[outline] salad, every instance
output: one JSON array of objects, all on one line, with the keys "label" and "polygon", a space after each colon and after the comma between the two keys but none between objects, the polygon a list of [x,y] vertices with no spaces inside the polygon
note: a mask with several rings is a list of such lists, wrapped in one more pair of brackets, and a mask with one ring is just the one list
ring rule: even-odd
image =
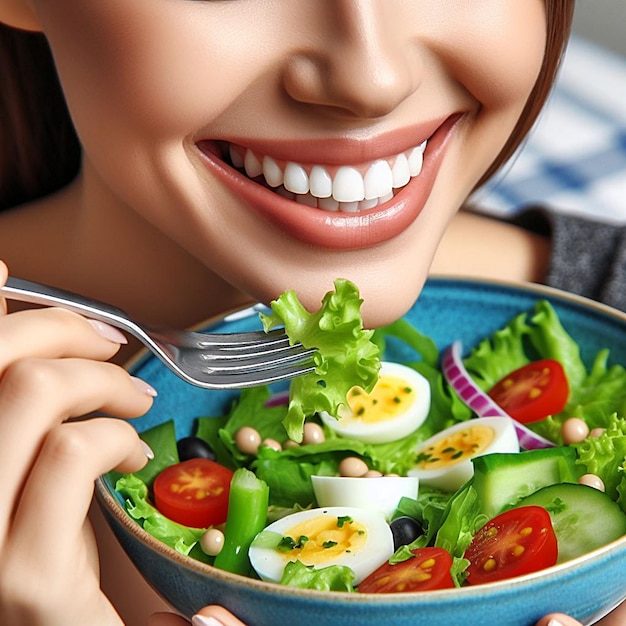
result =
[{"label": "salad", "polygon": [[[289,393],[264,387],[245,390],[222,415],[198,417],[193,437],[178,438],[171,421],[141,433],[156,455],[138,474],[110,476],[130,515],[150,534],[182,553],[231,572],[298,587],[347,592],[389,593],[481,584],[529,573],[579,556],[626,534],[626,368],[608,365],[608,349],[599,352],[588,370],[550,303],[537,301],[534,310],[520,314],[462,358],[463,348],[458,342],[440,352],[434,342],[403,320],[374,332],[362,330],[357,289],[346,281],[337,281],[335,292],[326,296],[319,312],[309,315],[290,292],[274,303],[264,326],[284,325],[291,338],[321,351],[314,375],[293,380]],[[414,357],[401,364],[384,361],[388,344],[400,341]]]}]

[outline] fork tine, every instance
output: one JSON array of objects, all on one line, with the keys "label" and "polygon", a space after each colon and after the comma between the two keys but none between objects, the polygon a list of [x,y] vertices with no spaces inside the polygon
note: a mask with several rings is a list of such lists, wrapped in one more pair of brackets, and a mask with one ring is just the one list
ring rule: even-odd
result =
[{"label": "fork tine", "polygon": [[214,371],[204,373],[206,380],[210,381],[211,386],[218,386],[221,388],[241,388],[269,384],[294,378],[312,371],[316,368],[314,365],[293,364],[285,365],[278,367],[261,367],[250,369],[219,368]]},{"label": "fork tine", "polygon": [[301,369],[309,365],[313,366],[313,356],[317,351],[313,349],[309,350],[303,349],[300,345],[300,349],[280,352],[269,355],[265,353],[251,354],[245,357],[227,358],[203,358],[206,365],[206,371],[211,373],[232,374],[238,372],[250,372],[275,369],[279,368],[283,369],[292,366],[299,366]]},{"label": "fork tine", "polygon": [[250,358],[263,357],[267,359],[286,357],[296,357],[304,353],[308,354],[312,352],[300,344],[288,345],[268,345],[264,343],[256,343],[236,348],[217,348],[213,347],[201,350],[202,359],[207,361],[232,360],[244,361]]},{"label": "fork tine", "polygon": [[209,333],[194,333],[194,337],[197,342],[197,347],[210,349],[224,347],[222,348],[244,349],[248,346],[277,346],[290,345],[291,342],[283,329],[276,329],[266,333],[263,331],[253,331],[238,333],[213,334]]}]

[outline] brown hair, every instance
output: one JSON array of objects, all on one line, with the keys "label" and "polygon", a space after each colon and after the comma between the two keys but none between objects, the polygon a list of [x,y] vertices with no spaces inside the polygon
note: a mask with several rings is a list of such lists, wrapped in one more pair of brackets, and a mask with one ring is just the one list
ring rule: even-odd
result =
[{"label": "brown hair", "polygon": [[540,73],[517,124],[507,142],[490,167],[485,173],[477,185],[478,187],[491,177],[512,155],[527,135],[537,119],[553,86],[569,36],[574,12],[574,0],[545,0],[546,10],[547,33],[544,57]]},{"label": "brown hair", "polygon": [[[19,31],[0,24],[0,152],[0,210],[42,197],[64,186],[76,175],[80,162],[80,146],[71,121],[56,74],[51,52],[43,35]],[[547,38],[542,69],[524,110],[508,141],[479,184],[491,176],[514,152],[532,127],[552,87],[569,34],[574,8],[574,0],[546,0]]]},{"label": "brown hair", "polygon": [[43,34],[20,31],[0,24],[0,138],[0,210],[47,195],[68,183],[77,173],[80,160],[80,148],[57,77],[51,53]]}]

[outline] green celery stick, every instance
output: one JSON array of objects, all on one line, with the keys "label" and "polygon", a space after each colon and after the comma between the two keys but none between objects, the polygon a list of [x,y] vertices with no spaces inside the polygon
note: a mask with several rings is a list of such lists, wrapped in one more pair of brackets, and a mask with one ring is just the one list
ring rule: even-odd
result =
[{"label": "green celery stick", "polygon": [[224,544],[220,553],[216,556],[214,564],[217,568],[243,575],[247,575],[251,568],[248,556],[249,547],[255,537],[266,525],[269,495],[269,489],[266,483],[256,477],[254,473],[243,467],[235,471],[231,483],[228,513],[224,534]]}]

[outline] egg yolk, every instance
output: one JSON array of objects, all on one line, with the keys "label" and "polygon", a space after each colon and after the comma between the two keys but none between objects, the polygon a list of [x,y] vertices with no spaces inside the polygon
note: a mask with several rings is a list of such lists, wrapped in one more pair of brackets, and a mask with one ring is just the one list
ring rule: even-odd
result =
[{"label": "egg yolk", "polygon": [[415,401],[416,391],[409,385],[405,379],[395,376],[381,375],[373,389],[370,393],[365,392],[361,387],[355,386],[348,392],[346,399],[350,412],[344,410],[339,412],[342,420],[354,418],[366,423],[375,423],[392,419],[407,411]]},{"label": "egg yolk", "polygon": [[283,539],[283,544],[293,541],[293,548],[282,551],[286,561],[298,560],[307,565],[318,565],[332,561],[344,553],[358,552],[366,542],[367,536],[366,528],[361,524],[348,517],[338,517],[321,515],[304,521],[289,529]]},{"label": "egg yolk", "polygon": [[484,452],[494,439],[495,434],[492,428],[482,425],[473,425],[442,437],[422,451],[418,456],[417,462],[420,468],[427,470],[444,468],[460,462]]}]

